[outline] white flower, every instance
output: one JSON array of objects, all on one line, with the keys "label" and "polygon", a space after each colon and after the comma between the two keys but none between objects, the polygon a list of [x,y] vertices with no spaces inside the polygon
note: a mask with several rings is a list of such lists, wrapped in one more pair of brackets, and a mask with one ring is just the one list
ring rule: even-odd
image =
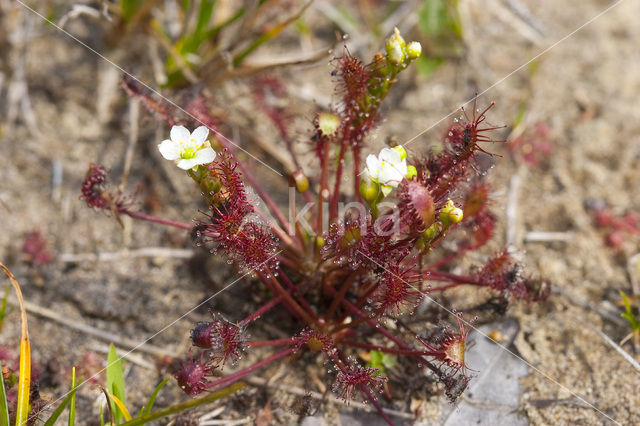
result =
[{"label": "white flower", "polygon": [[168,160],[177,161],[177,166],[184,170],[188,170],[198,165],[211,163],[216,158],[216,153],[208,144],[207,139],[209,131],[207,127],[203,126],[198,127],[191,133],[183,126],[173,126],[170,132],[170,140],[165,140],[157,146],[163,157]]},{"label": "white flower", "polygon": [[388,148],[383,148],[378,157],[374,155],[369,155],[366,160],[366,171],[370,179],[380,185],[381,189],[385,196],[403,180],[408,173],[406,161],[406,151],[401,147],[396,147],[400,149]]}]

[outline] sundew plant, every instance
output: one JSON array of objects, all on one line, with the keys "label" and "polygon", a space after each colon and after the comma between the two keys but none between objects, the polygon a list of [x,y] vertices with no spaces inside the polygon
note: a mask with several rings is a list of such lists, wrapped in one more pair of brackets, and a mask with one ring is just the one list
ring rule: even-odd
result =
[{"label": "sundew plant", "polygon": [[[487,124],[487,114],[493,104],[466,112],[446,130],[443,148],[411,157],[403,146],[390,146],[372,153],[367,137],[381,121],[381,104],[404,70],[422,54],[419,42],[406,43],[397,30],[368,64],[348,53],[332,60],[339,101],[330,111],[318,112],[313,123],[314,129],[307,143],[316,159],[306,164],[289,148],[295,164],[305,164],[289,176],[290,196],[298,194],[305,207],[290,203],[289,211],[282,209],[245,162],[236,157],[236,146],[221,135],[212,117],[204,106],[192,111],[197,121],[171,122],[167,140],[157,142],[159,151],[166,160],[174,162],[200,189],[209,208],[206,213],[195,213],[197,224],[178,222],[134,211],[132,201],[110,187],[104,166],[92,164],[82,187],[82,197],[90,207],[190,231],[198,245],[207,246],[213,255],[226,256],[249,285],[264,285],[263,300],[246,318],[230,318],[212,310],[210,321],[195,324],[190,336],[194,349],[174,375],[178,384],[190,397],[226,388],[261,368],[295,357],[301,362],[323,359],[324,381],[346,402],[356,398],[371,403],[390,424],[377,398],[389,379],[380,368],[362,363],[355,355],[368,351],[405,359],[418,375],[428,370],[442,383],[451,401],[462,395],[471,377],[465,362],[466,341],[472,320],[452,309],[455,327],[426,325],[417,330],[402,324],[402,316],[411,315],[421,301],[457,286],[489,290],[505,305],[511,300],[537,301],[548,297],[549,287],[545,281],[527,276],[506,248],[466,274],[454,273],[452,266],[460,257],[485,245],[492,235],[496,218],[489,208],[490,189],[479,170],[478,157],[488,155],[496,127]],[[273,310],[286,310],[291,321],[276,326],[289,337],[258,341],[249,336],[250,330]],[[242,356],[249,351],[259,351],[256,357]],[[231,364],[235,372],[225,374]],[[251,364],[245,358],[258,359]]]}]

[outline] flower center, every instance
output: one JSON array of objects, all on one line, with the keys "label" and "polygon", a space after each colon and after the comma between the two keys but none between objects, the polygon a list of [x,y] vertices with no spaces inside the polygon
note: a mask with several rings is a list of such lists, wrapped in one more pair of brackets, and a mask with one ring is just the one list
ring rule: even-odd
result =
[{"label": "flower center", "polygon": [[186,148],[182,150],[181,154],[181,158],[184,159],[191,159],[195,157],[196,153],[195,149],[193,148]]},{"label": "flower center", "polygon": [[455,340],[447,349],[446,347],[445,353],[448,358],[451,362],[464,367],[465,351],[465,340]]}]

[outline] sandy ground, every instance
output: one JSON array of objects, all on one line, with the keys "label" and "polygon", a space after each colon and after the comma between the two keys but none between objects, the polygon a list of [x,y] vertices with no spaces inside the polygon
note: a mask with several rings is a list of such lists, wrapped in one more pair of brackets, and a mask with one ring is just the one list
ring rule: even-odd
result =
[{"label": "sandy ground", "polygon": [[[545,304],[512,306],[508,314],[519,322],[520,329],[511,348],[534,368],[523,381],[518,411],[530,424],[608,424],[612,419],[622,424],[640,424],[640,373],[598,335],[598,329],[619,343],[629,331],[619,319],[618,289],[631,290],[625,260],[638,250],[638,240],[630,239],[622,254],[605,246],[603,233],[594,227],[589,204],[605,201],[617,213],[639,210],[638,183],[640,179],[640,51],[640,3],[626,0],[562,42],[563,38],[615,3],[598,0],[564,2],[524,1],[535,20],[515,18],[506,1],[462,1],[467,51],[464,58],[446,64],[429,78],[406,75],[386,104],[387,119],[371,140],[374,151],[390,136],[404,142],[436,123],[479,90],[481,105],[495,100],[491,122],[512,124],[519,106],[526,104],[525,133],[539,120],[550,126],[553,151],[544,164],[533,168],[511,160],[503,146],[490,147],[500,155],[489,177],[496,190],[493,201],[501,222],[494,243],[478,256],[487,256],[504,244],[507,223],[515,228],[514,246],[523,252],[529,271],[540,274],[554,283],[554,293]],[[129,188],[140,182],[143,210],[187,221],[197,214],[199,192],[188,184],[178,170],[164,165],[155,148],[168,129],[143,110],[132,128],[129,103],[123,92],[107,81],[119,77],[108,64],[25,9],[4,0],[0,38],[0,134],[3,154],[0,172],[0,259],[10,267],[23,285],[27,300],[65,319],[135,341],[144,340],[236,277],[224,262],[197,250],[185,233],[126,220],[124,232],[109,216],[87,209],[79,199],[79,187],[89,162],[101,162],[119,177],[131,130],[137,128],[138,136]],[[34,314],[29,317],[35,359],[55,372],[51,383],[42,389],[43,395],[53,400],[62,394],[70,365],[85,363],[89,351],[106,358],[106,341]],[[297,131],[302,141],[315,105],[330,101],[331,88],[326,59],[316,64],[276,72],[296,89],[289,108],[299,113]],[[269,400],[280,422],[289,423],[296,419],[285,407],[290,394],[259,389],[230,404],[226,414],[259,413]],[[105,44],[91,18],[81,18],[68,25],[70,31],[130,70],[149,74],[148,65]],[[129,400],[142,402],[162,376],[153,366],[156,357],[142,352],[127,370]],[[102,261],[64,262],[64,255],[117,252],[148,247],[193,249],[195,256],[188,260],[163,256]],[[200,307],[149,341],[169,354],[187,354],[189,327],[206,316],[206,309]],[[55,261],[33,268],[21,255],[24,237],[35,229],[42,230]],[[246,86],[236,82],[215,94],[229,113],[251,110]],[[395,409],[421,408],[420,421],[432,423],[442,406],[439,397],[422,395],[423,400],[396,402]],[[232,306],[249,313],[242,302],[248,283],[244,282],[215,298],[208,307]],[[442,137],[443,123],[407,144],[407,150],[417,153]],[[18,318],[15,312],[6,321],[1,341],[11,348],[17,347]],[[560,241],[531,242],[525,237],[534,231],[562,233]],[[79,409],[87,413],[98,391],[88,385],[80,394]],[[279,143],[263,119],[250,123],[272,143]],[[350,411],[327,402],[320,411],[335,421],[337,410]],[[157,402],[165,405],[181,396],[174,387]],[[535,70],[523,64],[556,42],[560,42],[535,61]],[[285,375],[293,386],[314,388],[312,384]],[[512,219],[505,217],[509,198],[517,209]],[[264,179],[282,185],[264,170]],[[323,40],[316,40],[315,48],[324,47]],[[361,48],[368,56],[376,49]],[[535,32],[536,22],[544,32]]]}]

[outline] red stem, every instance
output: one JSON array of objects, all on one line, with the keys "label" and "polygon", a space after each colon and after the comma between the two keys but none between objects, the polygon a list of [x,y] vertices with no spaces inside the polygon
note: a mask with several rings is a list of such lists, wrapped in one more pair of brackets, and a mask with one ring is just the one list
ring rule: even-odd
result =
[{"label": "red stem", "polygon": [[261,280],[274,294],[283,297],[286,306],[288,306],[291,313],[307,322],[308,325],[313,325],[315,321],[291,296],[280,284],[276,278],[267,278],[262,272],[256,271]]},{"label": "red stem", "polygon": [[332,195],[330,206],[330,221],[333,221],[338,215],[338,202],[340,193],[340,189],[345,153],[347,146],[347,142],[344,138],[341,145],[335,179],[334,191]]},{"label": "red stem", "polygon": [[378,283],[371,283],[368,288],[363,295],[358,298],[354,305],[358,307],[359,309],[375,291],[378,287]]},{"label": "red stem", "polygon": [[331,332],[336,333],[346,328],[353,328],[365,322],[369,322],[373,319],[379,319],[384,312],[384,309],[378,308],[375,312],[373,316],[365,316],[358,319],[354,321],[347,323],[341,323],[333,328]]},{"label": "red stem", "polygon": [[189,230],[193,229],[194,225],[187,223],[162,218],[138,212],[131,211],[123,208],[118,210],[119,213],[125,214],[133,218],[147,221]]},{"label": "red stem", "polygon": [[278,258],[278,262],[286,266],[291,269],[295,270],[299,270],[299,265],[294,261],[287,257],[279,254]]},{"label": "red stem", "polygon": [[262,272],[256,271],[257,274],[262,283],[269,289],[274,296],[281,297],[283,304],[287,309],[289,313],[296,317],[300,318],[296,310],[291,305],[289,301],[290,297],[286,299],[283,294],[279,294],[272,284],[269,278],[268,280]]},{"label": "red stem", "polygon": [[253,341],[245,342],[244,346],[249,347],[269,346],[286,345],[290,345],[296,342],[298,340],[294,338],[287,338],[285,339],[279,339],[260,341]]},{"label": "red stem", "polygon": [[428,270],[423,271],[421,275],[412,276],[409,278],[420,278],[430,280],[451,282],[461,284],[466,284],[478,286],[486,286],[486,284],[472,277],[453,274],[446,272],[427,269]]},{"label": "red stem", "polygon": [[242,162],[238,161],[238,165],[247,181],[254,189],[259,196],[265,203],[269,209],[274,215],[280,224],[286,232],[286,233],[291,234],[291,230],[289,224],[281,211],[276,204],[257,181],[254,176],[250,173],[248,169]]},{"label": "red stem", "polygon": [[333,315],[335,311],[346,294],[349,288],[355,280],[357,276],[357,271],[354,271],[347,277],[340,289],[338,293],[334,297],[332,302],[325,316],[324,316],[326,320],[329,320]]},{"label": "red stem", "polygon": [[446,285],[437,287],[428,288],[426,292],[427,293],[443,291],[448,289],[457,287],[462,285],[466,285],[467,284],[459,283],[451,283]]},{"label": "red stem", "polygon": [[[328,140],[323,142],[323,147],[324,149],[322,161],[321,186],[318,196],[318,208],[316,228],[316,233],[319,237],[323,232],[323,218],[324,198],[325,190],[328,194],[329,189],[328,178],[328,174],[330,151],[330,144]],[[319,256],[319,248],[317,242],[315,245],[315,253],[317,259]]]},{"label": "red stem", "polygon": [[314,322],[317,318],[314,311],[311,306],[305,298],[301,295],[303,294],[299,292],[299,287],[304,286],[304,281],[296,286],[288,276],[280,269],[278,269],[279,276],[281,277],[287,286],[296,296],[298,300],[309,313],[314,317]]},{"label": "red stem", "polygon": [[264,214],[256,209],[255,213],[263,219],[270,225],[270,229],[275,233],[277,237],[281,239],[284,244],[291,248],[291,250],[299,255],[303,255],[301,251],[294,241],[283,229],[279,227],[277,223],[272,222],[269,217]]},{"label": "red stem", "polygon": [[430,265],[431,268],[436,269],[441,267],[447,264],[458,257],[462,255],[461,254],[465,252],[467,250],[462,250],[453,252],[446,256],[440,259],[436,262]]},{"label": "red stem", "polygon": [[360,185],[361,181],[360,172],[360,150],[358,146],[354,145],[352,150],[354,159],[354,193],[356,197],[356,201],[362,203],[363,201],[360,192]]},{"label": "red stem", "polygon": [[376,397],[371,394],[370,390],[363,385],[359,385],[360,390],[364,393],[371,404],[375,407],[378,412],[390,426],[396,426],[377,401]]},{"label": "red stem", "polygon": [[265,313],[277,305],[284,299],[280,296],[278,296],[273,299],[258,309],[253,313],[240,322],[241,324],[245,325],[258,318]]},{"label": "red stem", "polygon": [[[245,325],[258,318],[265,313],[283,301],[283,296],[278,296],[273,299],[259,308],[239,323]],[[280,276],[285,280],[291,283],[290,279],[279,269]],[[294,291],[298,291],[297,287],[294,287]],[[304,283],[298,285],[298,288],[304,284]],[[313,312],[309,306],[309,311]],[[305,302],[307,301],[303,299]]]},{"label": "red stem", "polygon": [[[371,325],[373,329],[388,338],[399,346],[401,349],[412,350],[409,346],[375,321],[370,318],[367,322]],[[429,361],[421,357],[415,356],[421,364],[425,365],[435,373],[438,377],[442,377],[443,375],[442,371]],[[364,318],[368,318],[368,316],[354,305],[344,298],[343,303],[350,311],[359,316]]]},{"label": "red stem", "polygon": [[232,382],[236,382],[243,377],[248,375],[266,365],[278,359],[285,357],[293,352],[293,348],[288,348],[283,350],[248,367],[226,376],[220,379],[207,384],[207,389],[211,390],[217,387],[225,385]]},{"label": "red stem", "polygon": [[404,355],[419,356],[434,356],[440,354],[432,351],[422,351],[403,349],[392,348],[384,347],[377,345],[362,343],[357,341],[345,340],[341,340],[340,343],[351,346],[371,350],[377,350],[381,352]]}]

